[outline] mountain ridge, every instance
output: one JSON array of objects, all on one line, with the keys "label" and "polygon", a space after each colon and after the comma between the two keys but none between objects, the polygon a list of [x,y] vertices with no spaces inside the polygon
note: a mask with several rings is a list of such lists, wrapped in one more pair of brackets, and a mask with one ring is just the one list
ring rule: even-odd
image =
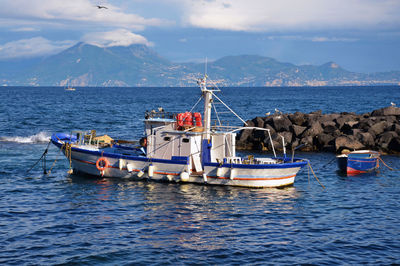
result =
[{"label": "mountain ridge", "polygon": [[[80,42],[57,54],[38,60],[30,60],[25,67],[20,59],[16,65],[12,61],[0,62],[0,85],[7,86],[64,86],[68,85],[77,86],[140,86],[184,87],[196,85],[196,79],[204,74],[204,63],[175,63],[163,57],[148,46],[137,44],[126,46],[102,47]],[[207,64],[207,74],[220,86],[266,87],[273,86],[335,86],[358,85],[400,85],[400,71],[379,72],[366,74],[353,72],[344,69],[336,63],[331,61],[321,65],[297,65],[290,63],[280,62],[274,58],[248,54],[235,56],[225,56]]]}]

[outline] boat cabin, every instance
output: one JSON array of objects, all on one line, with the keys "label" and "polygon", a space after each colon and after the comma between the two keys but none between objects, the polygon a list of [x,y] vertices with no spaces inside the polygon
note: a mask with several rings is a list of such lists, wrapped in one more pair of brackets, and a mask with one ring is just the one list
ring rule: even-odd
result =
[{"label": "boat cabin", "polygon": [[[181,117],[179,113],[175,118],[161,118],[154,115],[148,117],[144,120],[146,137],[147,157],[152,158],[165,159],[169,160],[180,159],[183,157],[189,158],[189,166],[197,172],[203,171],[203,163],[206,161],[221,163],[240,163],[240,158],[235,157],[236,150],[235,143],[236,134],[229,132],[211,132],[210,137],[210,141],[204,138],[205,133],[202,127],[198,123],[199,118],[198,115],[192,115],[194,123],[188,123],[182,124],[179,119]],[[181,114],[187,114],[187,112]]]}]

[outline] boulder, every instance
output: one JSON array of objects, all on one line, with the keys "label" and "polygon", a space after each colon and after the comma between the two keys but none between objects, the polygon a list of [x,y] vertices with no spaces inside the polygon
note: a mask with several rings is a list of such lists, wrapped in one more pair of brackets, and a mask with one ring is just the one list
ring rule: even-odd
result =
[{"label": "boulder", "polygon": [[293,124],[291,128],[292,131],[296,137],[298,137],[308,128],[301,126],[300,126]]},{"label": "boulder", "polygon": [[319,114],[315,114],[311,113],[311,114],[306,115],[306,121],[305,126],[310,127],[316,122],[318,122],[318,121],[321,116]]},{"label": "boulder", "polygon": [[356,116],[351,114],[346,113],[339,117],[335,119],[335,121],[339,129],[341,129],[345,123],[350,121],[354,121],[356,120]]},{"label": "boulder", "polygon": [[306,122],[305,114],[304,113],[296,112],[293,114],[289,114],[288,117],[291,121],[292,123],[296,125],[301,126]]},{"label": "boulder", "polygon": [[393,151],[400,152],[400,138],[398,137],[392,139],[388,146],[388,150]]},{"label": "boulder", "polygon": [[[288,147],[295,147],[301,144],[308,144],[301,150],[308,151],[340,151],[344,149],[355,150],[366,148],[375,149],[379,149],[386,151],[400,152],[400,108],[391,106],[360,115],[344,112],[342,113],[324,114],[320,111],[313,112],[309,114],[297,112],[293,114],[286,114],[278,113],[265,117],[257,117],[247,122],[249,126],[253,126],[266,128],[270,130],[272,137],[278,147],[282,148],[280,135],[284,137]],[[271,149],[268,132],[264,131],[248,130],[243,130],[238,134],[237,141],[237,147],[244,148]]]},{"label": "boulder", "polygon": [[327,150],[328,146],[330,150],[330,148],[333,147],[334,141],[335,139],[336,138],[331,135],[323,133],[319,134],[314,138],[314,143],[318,148],[320,150]]},{"label": "boulder", "polygon": [[358,128],[359,128],[366,132],[371,128],[369,127],[372,127],[375,123],[372,119],[362,118],[359,123]]},{"label": "boulder", "polygon": [[337,131],[339,132],[339,129],[338,131],[335,125],[328,125],[324,127],[323,131],[324,133],[333,135],[334,132]]},{"label": "boulder", "polygon": [[281,132],[283,133],[279,133],[279,135],[284,137],[285,141],[286,144],[287,142],[287,144],[292,142],[293,138],[293,134],[290,132]]},{"label": "boulder", "polygon": [[299,149],[302,151],[314,151],[313,144],[313,137],[311,136],[307,136],[303,138],[300,141],[300,145],[303,144],[305,145],[301,148]]},{"label": "boulder", "polygon": [[339,117],[340,117],[340,114],[332,113],[334,114],[326,114],[322,115],[319,119],[319,122],[322,124],[330,122],[332,122]]},{"label": "boulder", "polygon": [[247,120],[246,123],[248,125],[243,125],[245,128],[245,126],[250,127],[255,127],[255,123],[251,120]]},{"label": "boulder", "polygon": [[399,137],[397,133],[393,131],[387,131],[389,132],[385,132],[379,136],[379,138],[377,142],[380,148],[385,149],[383,150],[387,150],[389,149],[389,145],[394,138],[398,138]]},{"label": "boulder", "polygon": [[336,128],[336,123],[332,120],[326,121],[327,120],[323,121],[320,121],[322,127],[324,128],[330,126],[332,126]]},{"label": "boulder", "polygon": [[358,125],[358,122],[356,121],[349,121],[345,122],[343,126],[340,129],[343,134],[349,135],[353,134],[353,129],[355,125]]},{"label": "boulder", "polygon": [[238,141],[242,142],[246,142],[252,134],[253,130],[251,129],[247,129],[243,130],[239,133],[237,137]]},{"label": "boulder", "polygon": [[258,140],[263,141],[267,136],[268,138],[268,132],[267,132],[263,130],[256,130],[256,128],[253,132],[253,136],[255,140]]},{"label": "boulder", "polygon": [[370,148],[374,147],[375,146],[375,142],[374,138],[370,133],[366,132],[359,132],[356,136],[357,138],[365,147]]},{"label": "boulder", "polygon": [[376,110],[374,110],[371,115],[372,116],[389,116],[393,115],[396,116],[400,116],[400,108],[394,106],[391,106],[383,108]]},{"label": "boulder", "polygon": [[[272,142],[276,151],[283,150],[282,142],[277,140],[273,140]],[[265,148],[269,151],[270,151],[274,150],[272,148],[271,141],[267,141],[269,142],[264,142],[264,144]]]},{"label": "boulder", "polygon": [[[269,129],[271,135],[275,135],[276,134],[276,130],[270,125],[269,124],[265,124],[264,127],[264,128]],[[268,136],[268,132],[266,131],[264,131],[264,133],[267,137]]]},{"label": "boulder", "polygon": [[304,136],[311,136],[313,137],[323,132],[323,128],[322,128],[320,123],[317,121],[313,123],[310,128],[305,131]]},{"label": "boulder", "polygon": [[371,126],[368,130],[371,134],[375,135],[375,136],[380,134],[384,132],[387,126],[388,126],[386,121],[383,121],[379,122]]},{"label": "boulder", "polygon": [[393,124],[390,130],[393,131],[395,131],[399,136],[400,134],[400,124]]},{"label": "boulder", "polygon": [[273,116],[272,121],[273,119],[273,126],[277,132],[288,131],[290,130],[290,125],[291,127],[292,123],[288,118],[286,115],[280,114],[282,115]]},{"label": "boulder", "polygon": [[253,124],[254,122],[255,127],[259,127],[263,128],[264,126],[264,121],[262,117],[257,117],[253,119],[252,120]]},{"label": "boulder", "polygon": [[336,152],[340,153],[343,149],[356,150],[363,149],[364,147],[364,145],[357,140],[354,136],[341,136],[335,139],[335,148]]}]

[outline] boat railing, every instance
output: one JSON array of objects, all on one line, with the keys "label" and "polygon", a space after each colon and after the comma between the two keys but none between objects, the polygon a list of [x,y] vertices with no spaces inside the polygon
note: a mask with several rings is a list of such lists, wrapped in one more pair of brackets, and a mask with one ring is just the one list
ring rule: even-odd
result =
[{"label": "boat railing", "polygon": [[242,164],[242,158],[240,157],[234,156],[232,157],[227,157],[223,159],[224,164],[225,163],[232,164]]},{"label": "boat railing", "polygon": [[146,110],[145,115],[145,119],[157,118],[162,119],[176,119],[177,113],[173,112],[165,112],[161,107],[160,110],[156,111],[157,110],[152,110],[150,111]]}]

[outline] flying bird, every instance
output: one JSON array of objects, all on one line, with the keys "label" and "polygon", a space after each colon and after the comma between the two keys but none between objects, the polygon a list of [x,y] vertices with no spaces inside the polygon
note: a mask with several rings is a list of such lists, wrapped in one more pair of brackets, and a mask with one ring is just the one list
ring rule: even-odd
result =
[{"label": "flying bird", "polygon": [[95,6],[99,9],[108,9],[106,6],[97,5]]}]

